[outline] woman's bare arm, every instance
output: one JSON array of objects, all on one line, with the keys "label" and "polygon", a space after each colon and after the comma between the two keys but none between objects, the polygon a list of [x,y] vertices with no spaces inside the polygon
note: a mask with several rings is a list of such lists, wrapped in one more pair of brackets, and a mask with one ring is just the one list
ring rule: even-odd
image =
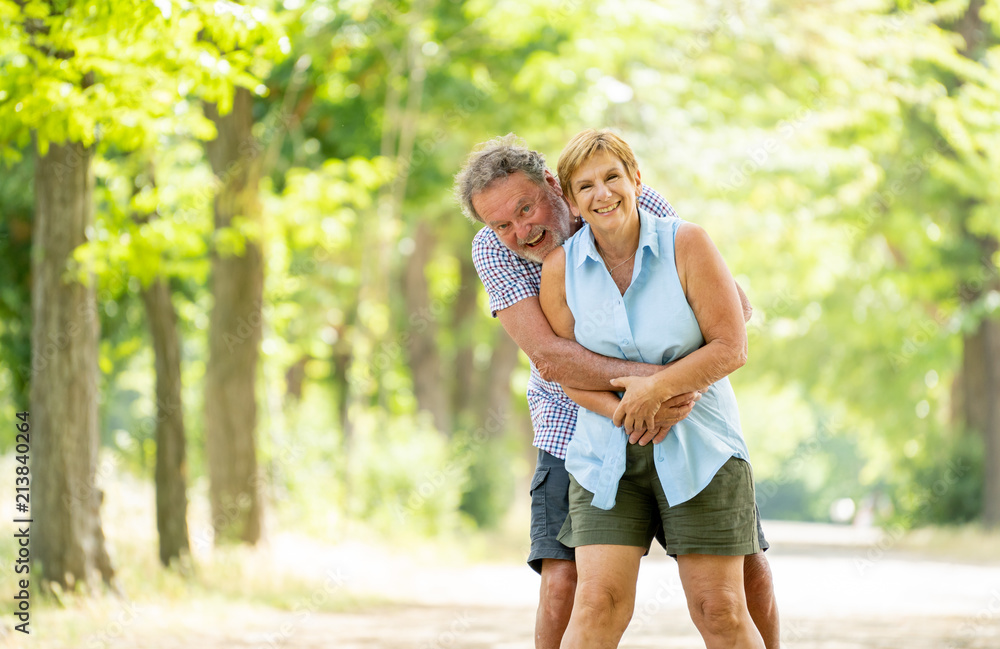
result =
[{"label": "woman's bare arm", "polygon": [[[563,248],[558,248],[547,256],[542,269],[539,302],[543,313],[557,336],[575,342],[574,326],[575,319],[567,303],[565,291],[565,252]],[[635,429],[627,428],[632,442],[644,445],[649,442],[657,443],[663,439],[674,424],[684,419],[690,412],[700,395],[692,393],[673,396],[665,405],[649,428]],[[615,392],[584,390],[563,385],[563,390],[575,403],[588,410],[612,418],[621,401]]]},{"label": "woman's bare arm", "polygon": [[[542,268],[539,301],[542,311],[556,335],[560,338],[575,342],[574,328],[575,319],[567,303],[565,291],[565,250],[559,246],[546,257]],[[611,417],[618,405],[619,399],[616,393],[609,391],[596,391],[579,389],[563,385],[563,389],[570,398],[579,405],[591,411]]]},{"label": "woman's bare arm", "polygon": [[701,391],[745,364],[747,356],[747,339],[743,309],[735,283],[720,253],[705,231],[697,225],[686,223],[681,225],[676,235],[675,246],[678,274],[687,299],[698,321],[705,343],[702,347],[649,377],[621,377],[611,383],[627,390],[613,418],[617,425],[633,426],[650,425],[661,403],[671,396],[685,392]]}]

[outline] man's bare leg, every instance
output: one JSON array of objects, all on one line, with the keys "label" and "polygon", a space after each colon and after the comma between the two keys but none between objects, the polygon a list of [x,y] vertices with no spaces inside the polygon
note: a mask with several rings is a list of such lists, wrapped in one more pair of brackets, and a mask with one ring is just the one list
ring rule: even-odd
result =
[{"label": "man's bare leg", "polygon": [[773,589],[772,574],[764,552],[760,552],[755,555],[749,555],[744,558],[744,585],[748,610],[753,621],[764,641],[766,649],[779,649],[779,616]]},{"label": "man's bare leg", "polygon": [[558,649],[571,616],[575,594],[577,579],[576,565],[574,561],[555,559],[542,559],[540,596],[536,619],[535,636],[535,649]]}]

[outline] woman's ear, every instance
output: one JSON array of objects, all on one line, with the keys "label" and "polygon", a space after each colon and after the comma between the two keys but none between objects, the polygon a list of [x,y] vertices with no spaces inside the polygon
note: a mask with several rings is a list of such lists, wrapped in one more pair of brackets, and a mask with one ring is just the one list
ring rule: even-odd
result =
[{"label": "woman's ear", "polygon": [[641,174],[637,167],[636,172],[635,182],[636,188],[636,196],[637,198],[642,195],[642,189]]},{"label": "woman's ear", "polygon": [[561,196],[563,196],[563,192],[560,184],[558,180],[550,171],[546,169],[544,173],[544,177],[547,184],[551,187]]},{"label": "woman's ear", "polygon": [[570,208],[571,213],[574,217],[581,218],[581,212],[577,206],[573,198],[571,192],[569,196],[564,195]]}]

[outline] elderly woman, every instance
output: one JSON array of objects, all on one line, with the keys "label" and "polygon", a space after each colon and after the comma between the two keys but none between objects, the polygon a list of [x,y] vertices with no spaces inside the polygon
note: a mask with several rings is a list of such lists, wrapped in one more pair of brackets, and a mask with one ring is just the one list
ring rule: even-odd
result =
[{"label": "elderly woman", "polygon": [[[560,182],[574,214],[583,218],[587,225],[543,261],[540,304],[554,331],[600,354],[668,366],[650,378],[624,377],[612,383],[626,390],[613,421],[581,407],[575,434],[567,450],[566,466],[571,476],[570,515],[558,538],[576,550],[578,583],[572,616],[563,641],[563,648],[616,647],[632,615],[639,562],[662,522],[669,553],[676,556],[691,616],[709,649],[765,647],[749,615],[743,587],[743,558],[759,551],[753,481],[734,395],[727,376],[745,363],[746,332],[735,282],[715,246],[701,227],[681,221],[658,219],[636,206],[642,187],[637,163],[629,145],[610,131],[587,130],[572,138],[557,163]],[[627,431],[650,427],[660,404],[675,395],[697,391],[704,393],[687,419],[675,425],[660,445],[628,444]],[[581,399],[580,391],[564,389],[571,398]]]}]

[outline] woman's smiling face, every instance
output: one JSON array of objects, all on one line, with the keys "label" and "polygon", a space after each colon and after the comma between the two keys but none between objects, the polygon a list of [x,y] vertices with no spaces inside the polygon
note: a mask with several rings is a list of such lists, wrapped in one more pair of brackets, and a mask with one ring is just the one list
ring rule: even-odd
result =
[{"label": "woman's smiling face", "polygon": [[573,215],[580,216],[592,226],[604,231],[615,230],[622,226],[636,212],[636,199],[642,190],[638,169],[634,179],[629,178],[623,163],[619,158],[605,151],[600,151],[585,161],[573,172],[569,183],[571,196],[569,200]]}]

